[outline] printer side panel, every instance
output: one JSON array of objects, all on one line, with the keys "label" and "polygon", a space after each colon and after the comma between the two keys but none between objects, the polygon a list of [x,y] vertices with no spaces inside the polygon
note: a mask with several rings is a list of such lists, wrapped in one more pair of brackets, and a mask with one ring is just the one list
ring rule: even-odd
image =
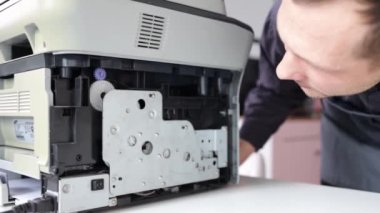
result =
[{"label": "printer side panel", "polygon": [[121,0],[106,1],[102,0],[51,1],[43,0],[11,0],[0,7],[0,169],[28,176],[40,180],[42,199],[53,198],[58,201],[58,212],[82,211],[102,207],[139,203],[214,188],[238,180],[238,92],[241,76],[253,39],[253,32],[249,27],[225,16],[218,0],[209,0],[208,3],[215,3],[212,12],[196,8],[209,8],[205,3],[182,0],[175,1]]}]

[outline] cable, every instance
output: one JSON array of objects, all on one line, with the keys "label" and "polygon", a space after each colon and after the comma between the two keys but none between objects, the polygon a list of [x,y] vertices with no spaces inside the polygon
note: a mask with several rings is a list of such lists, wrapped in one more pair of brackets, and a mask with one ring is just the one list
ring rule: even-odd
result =
[{"label": "cable", "polygon": [[5,213],[16,213],[35,212],[56,212],[58,206],[56,198],[51,196],[47,196],[45,197],[37,198],[33,200],[31,200],[26,203],[14,206],[11,210],[5,211]]},{"label": "cable", "polygon": [[149,196],[150,196],[156,193],[156,191],[154,190],[150,191],[137,193],[134,194],[136,195],[144,197]]}]

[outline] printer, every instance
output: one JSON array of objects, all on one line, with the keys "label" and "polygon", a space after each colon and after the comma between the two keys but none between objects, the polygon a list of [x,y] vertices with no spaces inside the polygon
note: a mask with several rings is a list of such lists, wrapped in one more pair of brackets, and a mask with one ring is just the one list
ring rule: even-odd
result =
[{"label": "printer", "polygon": [[[234,19],[227,17],[223,0],[13,0],[1,0],[0,5],[0,196],[0,204],[14,211],[41,212],[73,212],[127,205],[132,205],[212,189],[238,181],[238,91],[241,78],[253,42],[253,31],[249,26]],[[17,189],[18,185],[35,186],[34,192],[23,193]]]}]

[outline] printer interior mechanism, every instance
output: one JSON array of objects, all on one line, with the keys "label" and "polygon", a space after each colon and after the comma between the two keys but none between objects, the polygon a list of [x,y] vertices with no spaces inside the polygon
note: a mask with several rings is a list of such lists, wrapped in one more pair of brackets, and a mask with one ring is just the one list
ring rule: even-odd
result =
[{"label": "printer interior mechanism", "polygon": [[[237,180],[238,100],[237,96],[240,79],[252,44],[253,33],[250,27],[226,16],[223,0],[192,1],[188,0],[115,0],[111,1],[99,0],[54,1],[42,0],[7,0],[0,4],[0,172],[1,185],[0,201],[2,206],[12,208],[16,211],[43,212],[49,211],[70,212],[135,204],[215,188]],[[34,187],[34,191],[23,193],[19,186],[24,186],[25,190]]]}]

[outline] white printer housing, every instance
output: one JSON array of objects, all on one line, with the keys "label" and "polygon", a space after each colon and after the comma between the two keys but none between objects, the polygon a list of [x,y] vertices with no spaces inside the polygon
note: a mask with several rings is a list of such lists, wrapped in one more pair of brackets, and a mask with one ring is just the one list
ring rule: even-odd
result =
[{"label": "white printer housing", "polygon": [[[241,76],[251,47],[253,32],[247,25],[225,16],[223,0],[154,0],[78,0],[74,1],[54,0],[8,0],[0,3],[0,168],[8,174],[18,174],[38,180],[42,198],[53,198],[49,205],[37,201],[32,210],[56,210],[60,212],[71,212],[134,203],[159,197],[211,188],[231,182],[237,182],[238,100],[237,95]],[[14,197],[3,190],[2,205],[16,198],[16,205],[25,202]]]}]

